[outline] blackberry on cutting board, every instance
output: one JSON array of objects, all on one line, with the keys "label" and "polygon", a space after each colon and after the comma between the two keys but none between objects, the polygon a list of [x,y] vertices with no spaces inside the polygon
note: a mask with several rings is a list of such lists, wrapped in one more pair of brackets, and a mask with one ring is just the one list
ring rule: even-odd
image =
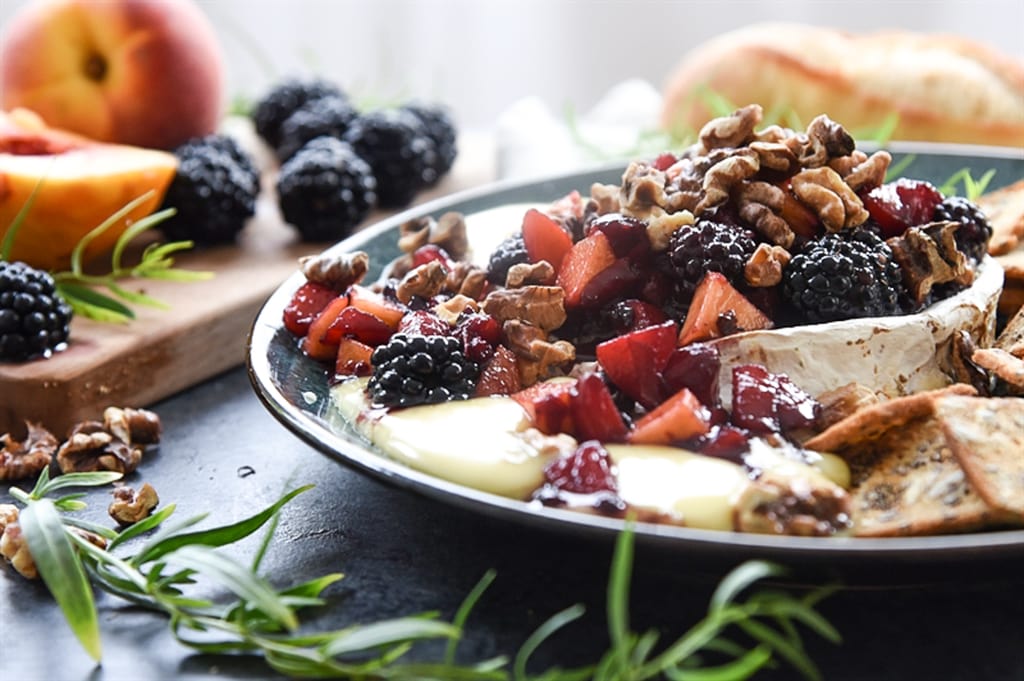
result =
[{"label": "blackberry on cutting board", "polygon": [[896,315],[902,313],[901,301],[904,297],[901,269],[895,261],[891,249],[875,233],[867,230],[855,229],[850,231],[828,234],[810,243],[799,253],[794,256],[783,272],[782,292],[784,298],[797,312],[802,319],[811,322],[826,322],[853,318]]},{"label": "blackberry on cutting board", "polygon": [[244,172],[251,177],[258,188],[260,181],[260,173],[251,155],[232,137],[228,135],[214,133],[206,136],[192,139],[183,144],[179,149],[194,146],[208,146],[227,154],[238,166]]},{"label": "blackberry on cutting board", "polygon": [[457,155],[456,136],[456,129],[451,116],[447,109],[441,106],[416,103],[412,103],[402,107],[416,116],[423,124],[428,135],[434,143],[437,149],[436,162],[436,176],[434,184],[449,171],[453,165]]},{"label": "blackberry on cutting board", "polygon": [[335,241],[348,235],[367,215],[376,203],[376,182],[370,165],[355,153],[351,146],[333,137],[319,137],[309,142],[282,165],[277,181],[277,191],[280,207],[284,220],[295,227],[306,241]]},{"label": "blackberry on cutting board", "polygon": [[368,113],[355,120],[343,137],[372,168],[377,181],[377,195],[379,206],[386,208],[406,207],[421,189],[433,184],[437,178],[437,149],[420,120],[410,112],[397,109],[386,109]]},{"label": "blackberry on cutting board", "polygon": [[233,154],[242,150],[217,135],[188,142],[173,151],[179,160],[179,166],[163,200],[163,207],[176,209],[175,215],[160,224],[161,231],[171,240],[191,240],[200,245],[212,245],[232,242],[255,212],[255,204],[259,189],[258,173],[253,173],[251,164],[240,163]]},{"label": "blackberry on cutting board", "polygon": [[0,261],[0,362],[20,362],[31,358],[48,356],[68,340],[72,309],[56,290],[53,278],[47,272],[33,268],[24,263]]},{"label": "blackberry on cutting board", "polygon": [[276,148],[277,157],[282,163],[288,159],[309,141],[322,136],[341,138],[354,120],[358,117],[358,113],[345,97],[327,96],[306,103],[285,120],[281,127],[280,142]]},{"label": "blackberry on cutting board", "polygon": [[944,199],[934,210],[933,221],[953,221],[959,224],[955,237],[957,248],[974,261],[979,263],[987,253],[989,239],[992,235],[992,229],[983,211],[975,204],[964,197],[955,196]]},{"label": "blackberry on cutting board", "polygon": [[271,89],[255,106],[252,115],[257,133],[275,150],[281,142],[281,127],[285,120],[301,107],[308,102],[328,96],[345,96],[339,87],[327,81],[319,79],[302,80],[298,79],[290,79],[280,83]]},{"label": "blackberry on cutting board", "polygon": [[521,233],[516,233],[505,238],[490,255],[486,272],[487,280],[502,287],[505,283],[509,269],[514,265],[529,262],[529,255],[526,248],[525,241]]},{"label": "blackberry on cutting board", "polygon": [[701,218],[691,225],[685,225],[677,229],[670,238],[667,253],[674,279],[681,284],[683,289],[692,293],[708,271],[719,271],[734,285],[743,285],[745,265],[757,247],[752,233],[745,229],[722,222]]},{"label": "blackberry on cutting board", "polygon": [[367,385],[373,404],[391,407],[406,407],[421,404],[432,404],[469,398],[474,391],[479,374],[479,366],[464,356],[461,340],[451,336],[427,335],[411,335],[396,332],[385,345],[377,346],[371,357],[373,373]]}]

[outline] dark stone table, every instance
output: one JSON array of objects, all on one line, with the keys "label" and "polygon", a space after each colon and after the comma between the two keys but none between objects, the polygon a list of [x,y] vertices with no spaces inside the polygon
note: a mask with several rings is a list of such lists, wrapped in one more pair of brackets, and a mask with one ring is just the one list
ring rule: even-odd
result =
[{"label": "dark stone table", "polygon": [[[176,519],[210,511],[209,522],[231,522],[263,509],[288,489],[312,482],[317,486],[286,507],[263,572],[277,585],[294,583],[330,572],[344,572],[345,578],[325,591],[330,605],[312,615],[311,626],[331,627],[432,610],[450,619],[461,601],[489,568],[497,569],[497,578],[474,610],[460,651],[467,660],[514,653],[530,632],[553,613],[578,602],[587,605],[587,614],[548,642],[536,656],[540,665],[593,662],[607,644],[604,605],[612,542],[526,527],[505,520],[474,514],[391,487],[348,469],[301,443],[268,414],[252,392],[245,371],[239,368],[155,406],[164,423],[164,441],[128,482],[150,481],[165,504],[177,503]],[[1024,679],[1024,573],[1020,561],[977,564],[967,559],[921,575],[921,585],[885,586],[884,572],[828,598],[819,609],[844,635],[839,647],[808,633],[804,640],[826,679]],[[163,617],[131,608],[104,593],[98,596],[104,651],[103,666],[95,667],[79,647],[41,582],[27,582],[6,565],[0,568],[0,677],[3,681],[132,679],[275,678],[258,658],[198,655],[174,641]],[[640,545],[637,551],[630,608],[634,630],[658,627],[665,641],[685,631],[703,616],[711,591],[728,566]],[[90,514],[100,521],[109,502],[109,489],[90,492]],[[231,550],[238,557],[252,556],[259,542],[252,537]],[[796,672],[784,666],[763,678],[794,678]]]}]

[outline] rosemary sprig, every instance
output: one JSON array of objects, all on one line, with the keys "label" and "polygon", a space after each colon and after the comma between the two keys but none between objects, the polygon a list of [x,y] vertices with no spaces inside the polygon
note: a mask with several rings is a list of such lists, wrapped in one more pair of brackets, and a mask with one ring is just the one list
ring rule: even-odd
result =
[{"label": "rosemary sprig", "polygon": [[[55,501],[47,496],[70,487],[106,485],[120,476],[112,473],[71,473],[50,481],[45,470],[30,493],[11,487],[10,495],[26,507],[21,511],[22,530],[39,572],[85,650],[98,662],[101,657],[100,633],[92,585],[139,606],[165,615],[177,641],[207,654],[260,653],[272,669],[294,678],[336,677],[365,680],[451,679],[537,681],[643,681],[647,679],[722,680],[744,679],[781,658],[808,680],[821,676],[803,647],[797,624],[835,643],[840,636],[813,607],[832,590],[824,587],[799,598],[778,590],[758,590],[743,602],[738,598],[760,579],[781,574],[779,567],[759,561],[745,563],[725,577],[713,595],[706,617],[667,646],[659,647],[659,634],[653,630],[638,634],[630,629],[628,611],[634,538],[631,524],[618,536],[608,584],[607,619],[611,646],[594,664],[568,669],[553,667],[534,675],[528,671],[531,656],[556,632],[585,614],[581,604],[556,612],[525,641],[511,662],[506,655],[471,663],[456,662],[457,646],[472,610],[496,576],[488,571],[447,623],[431,612],[319,632],[302,632],[299,611],[324,604],[323,591],[343,576],[333,573],[278,591],[257,570],[282,507],[312,486],[296,488],[258,514],[238,522],[205,530],[193,529],[205,516],[191,518],[171,529],[161,527],[175,511],[173,505],[118,533],[61,513],[82,508],[81,494],[66,495]],[[217,551],[270,524],[256,560],[248,567]],[[442,658],[436,661],[411,662],[408,655],[423,641],[447,641]],[[188,595],[188,590],[210,582],[219,586],[233,598],[212,600]],[[82,527],[102,532],[109,542],[105,550],[89,542],[78,530]],[[731,637],[743,632],[754,645],[745,647]],[[723,662],[701,666],[708,654]],[[134,553],[125,552],[130,544],[140,544]]]}]

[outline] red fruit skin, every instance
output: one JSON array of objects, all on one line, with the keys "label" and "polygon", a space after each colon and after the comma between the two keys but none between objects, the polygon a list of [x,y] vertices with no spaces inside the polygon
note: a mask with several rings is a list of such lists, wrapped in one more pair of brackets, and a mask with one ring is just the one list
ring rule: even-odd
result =
[{"label": "red fruit skin", "polygon": [[666,170],[677,162],[678,158],[673,154],[669,152],[663,152],[656,157],[652,164],[655,169],[662,171]]},{"label": "red fruit skin", "polygon": [[628,299],[616,304],[629,310],[631,316],[631,320],[629,326],[630,330],[637,330],[664,323],[669,319],[662,309],[648,302],[636,299]]},{"label": "red fruit skin", "polygon": [[630,332],[596,345],[596,354],[598,361],[608,378],[622,391],[648,409],[652,409],[662,401],[664,390],[661,374],[676,348],[677,328],[675,321],[668,321],[661,324]]},{"label": "red fruit skin", "polygon": [[704,455],[727,460],[740,464],[743,462],[743,456],[749,449],[749,437],[746,431],[728,424],[716,424],[707,433],[684,444],[685,448],[690,449]]},{"label": "red fruit skin", "polygon": [[524,217],[522,231],[527,252],[532,263],[544,260],[551,264],[557,274],[560,270],[563,260],[573,244],[570,236],[555,220],[535,209],[529,209]]},{"label": "red fruit skin", "polygon": [[600,492],[615,492],[617,488],[614,465],[608,452],[598,441],[585,441],[570,455],[553,460],[545,468],[544,473],[545,481],[560,491],[576,494],[594,494]]},{"label": "red fruit skin", "polygon": [[583,287],[579,295],[578,307],[588,309],[595,309],[601,307],[615,299],[630,294],[641,280],[641,274],[634,263],[628,258],[619,258],[603,269],[595,273]]},{"label": "red fruit skin", "polygon": [[565,307],[579,307],[585,289],[592,279],[616,262],[616,258],[608,238],[602,232],[595,232],[573,245],[566,255],[557,275],[556,282],[565,292]]},{"label": "red fruit skin", "polygon": [[764,366],[750,364],[733,367],[733,399],[732,420],[735,425],[757,434],[785,432],[813,426],[820,413],[821,405],[784,375],[771,373]]},{"label": "red fruit skin", "polygon": [[474,395],[478,397],[494,395],[510,395],[521,390],[521,384],[515,354],[505,346],[499,345],[494,351],[490,359],[484,365],[477,383]]},{"label": "red fruit skin", "polygon": [[387,299],[383,295],[361,285],[354,285],[349,288],[348,294],[351,305],[375,316],[393,329],[396,329],[407,312],[405,308]]},{"label": "red fruit skin", "polygon": [[737,326],[744,331],[773,328],[773,322],[762,312],[732,286],[724,275],[715,271],[708,271],[696,289],[679,337],[679,345],[683,346],[693,342],[709,340],[723,335],[719,330],[718,320],[721,315],[730,312],[734,313]]},{"label": "red fruit skin", "polygon": [[552,381],[538,382],[511,395],[526,411],[534,427],[546,434],[556,434],[561,432],[572,433],[574,429],[569,409],[570,396],[576,385],[576,380],[569,381]]},{"label": "red fruit skin", "polygon": [[310,325],[331,300],[338,297],[338,292],[329,287],[313,282],[307,282],[298,288],[283,312],[283,321],[285,328],[295,335],[301,337],[307,334]]},{"label": "red fruit skin", "polygon": [[887,239],[903,234],[907,229],[931,222],[935,209],[943,200],[942,194],[929,182],[901,178],[874,188],[859,196],[872,219],[880,226],[883,238]]},{"label": "red fruit skin", "polygon": [[501,336],[501,326],[495,318],[485,313],[479,312],[460,315],[454,330],[454,335],[462,340],[464,352],[468,358],[475,362],[483,363],[489,360],[500,342]]},{"label": "red fruit skin", "polygon": [[342,309],[323,335],[321,340],[328,344],[338,345],[343,337],[351,337],[371,346],[376,346],[384,343],[390,338],[394,331],[390,326],[374,315],[355,307],[349,306]]},{"label": "red fruit skin", "polygon": [[349,308],[349,296],[340,296],[331,300],[327,305],[310,325],[307,335],[302,339],[301,346],[303,352],[312,358],[321,361],[332,361],[336,358],[338,345],[337,341],[330,342],[326,340],[328,330],[344,309]]},{"label": "red fruit skin", "polygon": [[656,444],[667,445],[705,434],[710,428],[710,415],[697,398],[688,389],[683,388],[638,420],[628,436],[628,441],[633,444]]},{"label": "red fruit skin", "polygon": [[335,366],[335,375],[340,376],[369,376],[372,372],[371,356],[373,351],[372,347],[351,337],[343,337],[339,343]]},{"label": "red fruit skin", "polygon": [[417,310],[405,314],[400,321],[397,328],[397,332],[415,335],[450,335],[452,330],[448,323],[429,310]]},{"label": "red fruit skin", "polygon": [[650,252],[650,244],[645,223],[635,218],[615,213],[610,213],[595,218],[588,227],[588,236],[596,231],[602,232],[608,238],[616,257],[634,260],[639,260]]},{"label": "red fruit skin", "polygon": [[589,373],[579,379],[570,397],[570,410],[575,431],[573,434],[580,440],[598,440],[602,442],[623,442],[626,438],[628,430],[611,394],[602,378],[595,373]]},{"label": "red fruit skin", "polygon": [[710,408],[717,407],[720,403],[718,383],[721,364],[719,351],[713,346],[702,343],[694,343],[676,348],[668,359],[662,372],[662,379],[665,391],[670,394],[684,388],[690,389],[704,405]]},{"label": "red fruit skin", "polygon": [[454,263],[449,254],[441,247],[435,244],[426,244],[416,249],[412,255],[412,260],[413,268],[434,261],[440,262],[449,272],[453,268]]}]

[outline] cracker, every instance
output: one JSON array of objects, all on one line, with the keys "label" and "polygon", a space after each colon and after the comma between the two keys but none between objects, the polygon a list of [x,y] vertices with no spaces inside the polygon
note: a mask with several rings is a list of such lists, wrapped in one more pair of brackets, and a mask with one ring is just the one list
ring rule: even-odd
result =
[{"label": "cracker", "polygon": [[1010,397],[994,398],[976,398],[949,396],[936,400],[935,409],[950,447],[964,471],[971,486],[990,507],[1006,515],[1007,520],[1024,523],[1024,400]]},{"label": "cracker", "polygon": [[1013,316],[1024,307],[1024,243],[1019,248],[1003,255],[999,255],[995,259],[1002,267],[1004,271],[1004,286],[998,302],[998,312],[1007,317]]},{"label": "cracker", "polygon": [[969,385],[957,383],[944,388],[896,398],[862,408],[831,426],[803,443],[804,447],[811,450],[842,453],[846,449],[854,445],[878,439],[892,429],[901,427],[914,420],[930,414],[936,398],[946,395],[974,395],[977,391]]},{"label": "cracker", "polygon": [[979,367],[992,373],[999,379],[1007,384],[1010,394],[1019,395],[1024,394],[1024,360],[1010,354],[1004,350],[996,348],[985,348],[975,350],[971,356],[971,361]]},{"label": "cracker", "polygon": [[979,197],[976,202],[986,215],[993,231],[988,250],[991,255],[1002,255],[1015,249],[1024,239],[1024,179],[1012,184]]},{"label": "cracker", "polygon": [[[993,524],[997,515],[973,488],[947,442],[941,423],[931,414],[911,420],[873,440],[861,442],[845,451],[851,470],[851,497],[855,537],[877,537],[942,534],[973,531]],[[928,400],[928,410],[935,401],[934,397]]]},{"label": "cracker", "polygon": [[993,347],[1003,350],[1018,358],[1024,359],[1024,308],[1017,311],[1009,320],[996,340]]}]

